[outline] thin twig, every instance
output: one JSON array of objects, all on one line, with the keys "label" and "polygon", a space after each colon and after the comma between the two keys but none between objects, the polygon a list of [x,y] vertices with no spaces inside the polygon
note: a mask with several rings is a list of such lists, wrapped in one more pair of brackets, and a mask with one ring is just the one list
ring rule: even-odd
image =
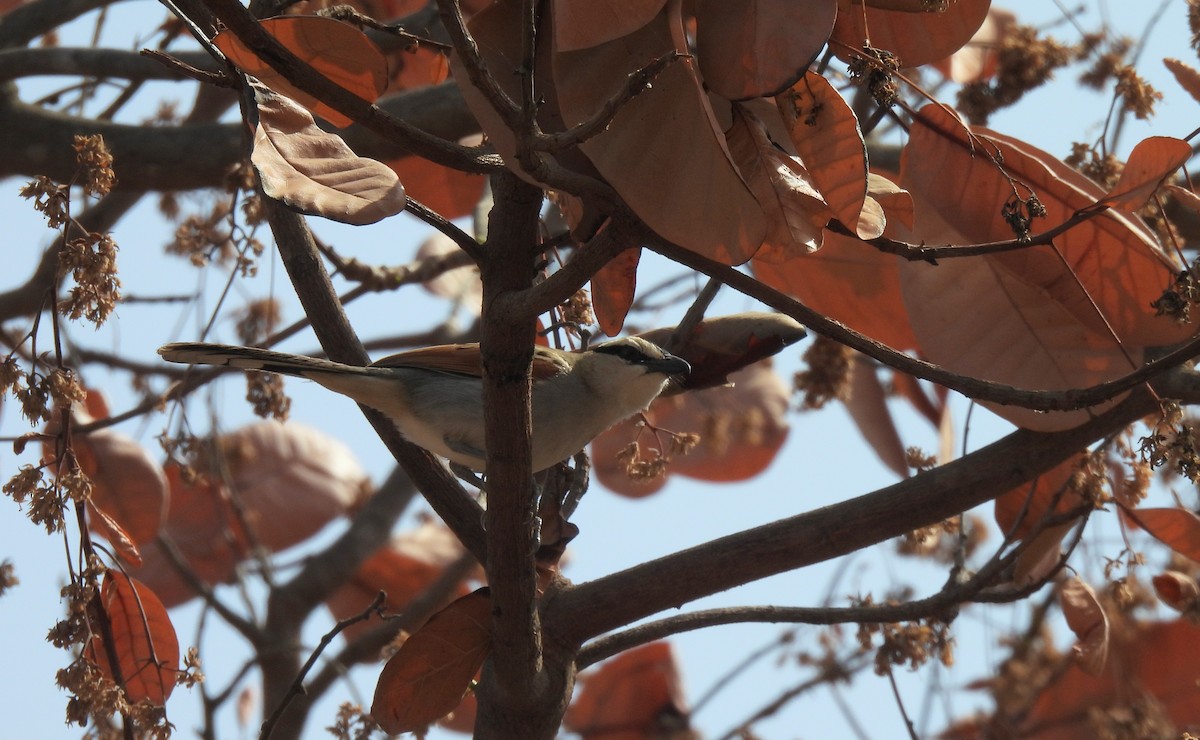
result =
[{"label": "thin twig", "polygon": [[304,693],[304,679],[319,657],[337,635],[350,626],[366,620],[381,608],[386,598],[386,594],[380,590],[371,604],[359,614],[339,621],[322,638],[299,672],[288,691],[263,724],[260,733],[260,738],[264,740],[270,737],[272,731],[293,698]]}]

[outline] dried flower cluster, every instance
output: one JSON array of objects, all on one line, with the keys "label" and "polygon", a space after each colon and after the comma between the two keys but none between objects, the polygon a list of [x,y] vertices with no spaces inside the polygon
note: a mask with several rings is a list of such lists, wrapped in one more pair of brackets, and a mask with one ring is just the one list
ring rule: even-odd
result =
[{"label": "dried flower cluster", "polygon": [[334,724],[324,729],[339,740],[369,740],[375,733],[378,726],[370,715],[365,713],[362,707],[356,704],[347,702],[340,705]]},{"label": "dried flower cluster", "polygon": [[235,327],[235,331],[241,343],[247,345],[256,345],[266,340],[279,324],[282,318],[279,302],[274,299],[269,298],[250,302],[239,312]]},{"label": "dried flower cluster", "polygon": [[897,543],[897,552],[902,555],[929,558],[940,563],[956,563],[960,558],[969,559],[988,538],[988,528],[978,516],[971,514],[964,526],[962,522],[962,515],[953,517],[936,524],[921,528],[905,534]]},{"label": "dried flower cluster", "polygon": [[1034,219],[1046,216],[1047,212],[1045,207],[1037,196],[1032,194],[1027,198],[1022,198],[1014,194],[1006,202],[1002,208],[1001,214],[1019,242],[1029,242],[1031,238],[1031,232]]},{"label": "dried flower cluster", "polygon": [[86,236],[70,239],[61,248],[59,254],[59,274],[70,273],[76,284],[60,307],[61,313],[75,320],[83,318],[98,326],[110,316],[120,299],[120,281],[117,275],[117,246],[109,235],[90,231]]},{"label": "dried flower cluster", "polygon": [[70,219],[69,208],[69,186],[56,184],[49,178],[45,176],[38,176],[18,192],[23,199],[32,199],[35,210],[43,214],[47,219],[49,229],[59,229],[66,225]]},{"label": "dried flower cluster", "polygon": [[284,391],[284,382],[282,376],[272,373],[265,373],[254,371],[246,371],[247,393],[246,398],[256,415],[263,418],[272,418],[281,422],[287,421],[290,413],[291,401]]},{"label": "dried flower cluster", "polygon": [[595,319],[589,294],[586,289],[581,288],[559,307],[563,324],[570,330],[575,330],[579,327],[589,326],[595,323]]},{"label": "dried flower cluster", "polygon": [[77,162],[80,167],[79,178],[86,194],[92,196],[103,196],[108,194],[116,184],[116,177],[112,167],[114,158],[99,134],[88,136],[75,135],[74,140]]},{"label": "dried flower cluster", "polygon": [[0,562],[0,598],[4,595],[7,590],[19,584],[20,582],[15,573],[15,568],[13,564],[10,560],[6,559]]},{"label": "dried flower cluster", "polygon": [[[914,622],[881,624],[875,623],[862,623],[858,625],[857,639],[863,652],[873,649],[875,635],[879,635],[882,642],[876,651],[875,672],[879,675],[888,675],[893,668],[907,665],[909,669],[916,670],[934,657],[946,667],[953,665],[954,659],[953,651],[954,640],[950,633],[948,623],[936,620],[924,620]],[[862,605],[869,605],[871,599],[867,598]]]},{"label": "dried flower cluster", "polygon": [[859,84],[865,84],[873,100],[881,107],[889,107],[894,104],[900,92],[894,80],[893,76],[903,65],[901,60],[891,52],[864,45],[860,56],[856,56],[848,65],[848,72],[851,80]]},{"label": "dried flower cluster", "polygon": [[[665,473],[674,455],[686,455],[699,444],[701,437],[697,434],[682,434],[656,429],[654,431],[658,444],[658,448],[644,448],[637,440],[631,443],[617,453],[616,458],[627,476],[634,481],[648,483],[661,478]],[[663,444],[664,435],[667,441]]]},{"label": "dried flower cluster", "polygon": [[795,374],[793,383],[796,390],[805,393],[800,407],[805,410],[821,408],[832,400],[846,400],[850,394],[853,350],[829,339],[819,336],[804,353],[803,360],[808,364],[808,369]]},{"label": "dried flower cluster", "polygon": [[1028,92],[1044,84],[1052,78],[1053,72],[1069,63],[1078,50],[1048,37],[1042,37],[1037,28],[1018,24],[1005,36],[997,51],[997,70],[994,80],[990,82],[981,81],[964,85],[958,94],[956,107],[973,124],[985,124],[992,113],[1017,102]]},{"label": "dried flower cluster", "polygon": [[1197,447],[1197,431],[1193,423],[1183,418],[1181,409],[1174,403],[1166,403],[1159,421],[1150,431],[1148,435],[1140,440],[1139,448],[1142,460],[1155,469],[1170,464],[1169,469],[1195,483],[1200,482],[1200,451]]}]

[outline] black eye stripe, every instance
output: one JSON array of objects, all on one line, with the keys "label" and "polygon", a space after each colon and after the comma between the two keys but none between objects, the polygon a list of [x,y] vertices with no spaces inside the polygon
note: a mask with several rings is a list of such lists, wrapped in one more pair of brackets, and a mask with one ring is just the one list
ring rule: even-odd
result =
[{"label": "black eye stripe", "polygon": [[628,344],[619,344],[611,345],[604,345],[594,348],[594,351],[614,355],[624,360],[633,364],[643,364],[654,359],[650,357],[636,347]]}]

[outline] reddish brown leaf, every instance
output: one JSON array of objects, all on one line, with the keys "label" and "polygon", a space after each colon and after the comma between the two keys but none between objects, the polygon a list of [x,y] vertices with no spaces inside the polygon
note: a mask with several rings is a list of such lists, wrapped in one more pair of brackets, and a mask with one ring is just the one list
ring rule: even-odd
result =
[{"label": "reddish brown leaf", "polygon": [[74,441],[75,453],[81,468],[92,481],[92,515],[88,523],[92,530],[115,545],[124,538],[136,546],[151,542],[157,537],[165,521],[169,502],[168,484],[161,467],[140,444],[131,438],[110,429],[102,429]]},{"label": "reddish brown leaf", "polygon": [[102,509],[96,506],[94,500],[89,503],[89,511],[91,516],[100,520],[95,523],[89,522],[90,527],[102,532],[102,536],[106,538],[123,561],[135,568],[142,567],[143,559],[137,546],[116,520]]},{"label": "reddish brown leaf", "polygon": [[592,47],[635,32],[653,20],[666,4],[666,0],[554,0],[554,45],[559,51],[570,51]]},{"label": "reddish brown leaf", "polygon": [[[439,577],[447,566],[460,557],[463,551],[459,542],[445,526],[428,520],[414,530],[403,533],[381,548],[363,562],[348,583],[334,591],[326,601],[326,605],[334,616],[340,620],[359,614],[374,600],[379,591],[387,593],[383,608],[392,613],[401,612]],[[358,635],[377,626],[369,622],[361,622],[349,626],[342,632],[347,640],[353,640]],[[461,583],[454,598],[466,595],[467,588]]]},{"label": "reddish brown leaf", "polygon": [[1015,736],[1061,740],[1096,740],[1096,726],[1088,720],[1092,709],[1105,710],[1141,702],[1140,697],[1149,697],[1177,727],[1186,727],[1200,716],[1200,693],[1196,689],[1200,676],[1200,627],[1185,620],[1130,625],[1126,628],[1114,630],[1108,665],[1100,676],[1092,677],[1075,666],[1056,676],[1050,685],[1037,696],[1031,709],[1021,717]]},{"label": "reddish brown leaf", "polygon": [[390,58],[392,62],[390,79],[388,92],[408,90],[440,83],[446,80],[450,73],[448,56],[442,51],[422,45],[414,49],[403,49],[393,54]]},{"label": "reddish brown leaf", "polygon": [[[332,81],[363,99],[372,102],[382,94],[388,83],[387,62],[382,53],[360,30],[346,23],[326,17],[310,16],[287,16],[260,21],[262,27],[295,55]],[[229,31],[221,31],[211,41],[244,72],[257,78],[268,87],[291,98],[339,128],[351,125],[353,120],[298,89],[256,55]]]},{"label": "reddish brown leaf", "polygon": [[1143,508],[1133,509],[1122,506],[1121,511],[1123,515],[1176,552],[1192,560],[1200,561],[1200,517],[1188,510],[1180,508]]},{"label": "reddish brown leaf", "polygon": [[669,735],[668,730],[679,733],[681,718],[687,717],[687,707],[677,666],[670,643],[656,642],[627,651],[606,662],[597,670],[581,678],[582,685],[566,714],[565,726],[588,740],[645,740]]},{"label": "reddish brown leaf", "polygon": [[778,96],[777,103],[789,130],[791,140],[804,164],[833,213],[847,228],[857,229],[867,191],[867,166],[865,144],[854,113],[832,84],[821,75],[810,71],[788,90]]},{"label": "reddish brown leaf", "polygon": [[728,146],[741,174],[767,215],[768,233],[754,258],[774,263],[782,262],[814,251],[822,245],[823,229],[833,215],[812,182],[809,173],[799,161],[780,150],[768,136],[762,122],[746,106],[734,105],[732,126],[726,133]]},{"label": "reddish brown leaf", "polygon": [[1152,583],[1158,597],[1164,604],[1177,611],[1187,613],[1195,611],[1200,604],[1200,585],[1193,576],[1178,571],[1168,570],[1152,578]]},{"label": "reddish brown leaf", "polygon": [[[873,199],[881,206],[888,219],[909,229],[913,227],[915,215],[915,208],[911,194],[901,188],[888,177],[873,172],[868,174],[867,181],[867,202]],[[860,232],[863,225],[860,219]]]},{"label": "reddish brown leaf", "polygon": [[1165,179],[1182,166],[1192,155],[1191,147],[1186,141],[1164,136],[1154,136],[1139,142],[1132,151],[1121,173],[1119,180],[1104,198],[1102,202],[1115,208],[1131,211],[1140,209]]},{"label": "reddish brown leaf", "polygon": [[117,571],[106,572],[100,596],[101,602],[110,625],[117,668],[115,672],[97,626],[86,648],[87,654],[108,678],[118,681],[131,702],[148,701],[162,707],[174,689],[179,660],[179,646],[174,628],[164,607],[153,591],[141,583]]},{"label": "reddish brown leaf", "polygon": [[1061,542],[1076,524],[1072,522],[1048,527],[1032,538],[1018,557],[1013,567],[1012,582],[1019,588],[1047,579],[1059,564],[1062,558]]},{"label": "reddish brown leaf", "polygon": [[[1014,193],[1009,176],[1034,190],[1047,214],[1033,221],[1034,234],[1059,225],[1104,198],[1104,190],[1051,155],[1022,142],[981,127],[968,128],[946,110],[933,104],[922,107],[903,154],[901,184],[920,200],[924,200],[963,238],[973,242],[1013,239],[1014,233],[1001,212]],[[987,257],[1060,304],[1092,331],[1106,336],[1109,325],[1121,340],[1131,347],[1172,344],[1186,339],[1192,330],[1155,314],[1150,305],[1176,275],[1177,267],[1158,247],[1154,238],[1139,220],[1111,209],[1055,238],[1053,246],[1041,246]],[[1003,173],[992,160],[997,154],[1003,160]]]},{"label": "reddish brown leaf", "polygon": [[796,298],[809,307],[891,347],[902,350],[917,347],[916,339],[909,324],[908,313],[901,295],[898,265],[901,260],[857,239],[826,231],[821,250],[777,265],[756,259],[752,263],[753,274],[762,282]]},{"label": "reddish brown leaf", "polygon": [[906,450],[887,405],[887,395],[880,381],[874,364],[863,356],[856,354],[854,365],[851,371],[852,381],[850,394],[845,403],[847,409],[863,436],[883,463],[900,477],[907,478],[910,472],[907,461]]},{"label": "reddish brown leaf", "polygon": [[1109,627],[1107,617],[1094,592],[1090,586],[1077,578],[1069,578],[1060,585],[1059,592],[1060,605],[1067,623],[1078,639],[1073,649],[1079,666],[1089,675],[1095,676],[1101,673],[1106,662],[1109,644]]},{"label": "reddish brown leaf", "polygon": [[1174,76],[1177,81],[1196,101],[1200,103],[1200,72],[1193,67],[1177,59],[1165,58],[1162,62]]},{"label": "reddish brown leaf", "polygon": [[598,324],[602,332],[609,336],[616,336],[620,331],[634,299],[636,289],[637,269],[641,254],[640,247],[623,251],[594,274],[591,281],[591,300]]},{"label": "reddish brown leaf", "polygon": [[481,588],[436,613],[410,637],[385,666],[377,683],[371,714],[385,731],[392,734],[417,730],[445,716],[457,707],[490,650],[491,642],[491,605],[488,588]]},{"label": "reddish brown leaf", "polygon": [[701,73],[707,87],[726,99],[739,100],[773,96],[791,86],[822,50],[833,28],[837,7],[836,0],[756,0],[744,2],[729,2],[725,0],[700,0],[696,3],[697,49]]},{"label": "reddish brown leaf", "polygon": [[998,526],[1004,535],[1015,540],[1024,539],[1035,526],[1046,516],[1066,512],[1080,505],[1082,501],[1078,491],[1067,485],[1085,457],[1081,454],[1072,457],[1039,476],[1032,482],[1018,487],[996,498],[994,514]]},{"label": "reddish brown leaf", "polygon": [[[617,453],[636,441],[643,447],[643,457],[653,458],[659,450],[671,458],[665,472],[716,482],[741,481],[760,474],[775,458],[790,431],[786,415],[791,392],[765,360],[735,372],[729,378],[733,385],[710,388],[657,399],[644,414],[653,428],[642,428],[637,425],[638,417],[609,429],[594,440],[592,450],[593,470],[597,480],[614,492],[632,498],[643,497],[662,489],[666,475],[648,480],[629,476]],[[672,454],[669,443],[670,432],[699,434],[700,443],[687,454]]]},{"label": "reddish brown leaf", "polygon": [[290,100],[260,87],[255,90],[259,116],[251,159],[259,175],[264,193],[301,212],[355,225],[369,224],[403,211],[405,204],[404,189],[395,172],[381,162],[357,156],[340,137],[320,129],[306,110]]},{"label": "reddish brown leaf", "polygon": [[640,333],[636,335],[662,347],[669,347],[672,353],[688,361],[693,368],[686,378],[673,382],[664,393],[668,394],[728,384],[730,373],[776,354],[804,338],[807,334],[803,326],[791,318],[781,314],[760,312],[746,312],[704,319],[694,326],[690,333],[674,343],[673,336],[677,327],[666,327]]},{"label": "reddish brown leaf", "polygon": [[457,171],[416,156],[410,156],[385,162],[395,172],[407,193],[427,207],[448,219],[455,219],[471,215],[482,196],[486,178],[481,175]]},{"label": "reddish brown leaf", "polygon": [[865,6],[853,0],[838,0],[839,11],[831,40],[831,47],[840,58],[848,59],[855,55],[851,50],[860,50],[868,39],[873,48],[887,50],[898,56],[903,66],[914,67],[943,59],[967,43],[981,26],[989,10],[991,0],[958,0],[947,5],[945,10],[937,13],[900,11],[880,8],[874,1]]},{"label": "reddish brown leaf", "polygon": [[[766,221],[761,207],[737,171],[690,57],[679,57],[666,66],[649,87],[621,107],[608,128],[580,145],[590,161],[639,217],[658,234],[669,241],[726,264],[740,264],[751,257],[765,238]],[[678,5],[669,5],[657,18],[631,34],[584,50],[554,53],[552,61],[554,90],[565,125],[571,126],[589,119],[626,84],[627,77],[655,59],[687,50]]]},{"label": "reddish brown leaf", "polygon": [[1200,213],[1200,196],[1188,189],[1175,185],[1166,185],[1165,188],[1176,200],[1182,206],[1194,212]]}]

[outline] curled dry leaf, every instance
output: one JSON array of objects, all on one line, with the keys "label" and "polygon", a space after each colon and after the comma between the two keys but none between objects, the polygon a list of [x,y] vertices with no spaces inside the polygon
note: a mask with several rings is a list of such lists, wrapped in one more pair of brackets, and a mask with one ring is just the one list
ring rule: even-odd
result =
[{"label": "curled dry leaf", "polygon": [[764,312],[745,312],[731,315],[704,319],[697,324],[688,335],[672,341],[677,327],[667,327],[640,333],[640,337],[665,348],[692,364],[692,372],[677,385],[673,383],[667,394],[728,384],[730,373],[774,355],[804,338],[808,334],[800,323],[783,314]]},{"label": "curled dry leaf", "polygon": [[1112,207],[1132,212],[1141,208],[1167,177],[1181,167],[1192,155],[1191,147],[1186,141],[1170,137],[1157,136],[1147,138],[1136,145],[1128,158],[1118,181],[1101,202]]},{"label": "curled dry leaf", "polygon": [[616,39],[634,32],[650,22],[659,14],[667,0],[554,0],[553,23],[555,48],[561,51],[571,51],[588,48]]},{"label": "curled dry leaf", "polygon": [[491,604],[488,588],[483,588],[459,599],[435,614],[420,628],[414,632],[385,666],[377,682],[371,714],[385,732],[395,734],[417,730],[447,715],[459,705],[470,684],[482,665],[491,647]]},{"label": "curled dry leaf", "polygon": [[[671,460],[664,472],[715,482],[743,481],[759,474],[775,459],[791,428],[786,417],[791,391],[765,360],[730,374],[731,386],[715,387],[657,399],[644,415],[652,428],[639,428],[635,418],[610,429],[595,439],[592,448],[593,470],[597,480],[613,492],[638,499],[662,488],[666,478],[632,478],[617,454],[635,440],[646,450],[665,448]],[[699,443],[686,454],[670,454],[670,433],[699,434]]]},{"label": "curled dry leaf", "polygon": [[[373,102],[382,94],[388,83],[388,64],[382,52],[358,29],[347,23],[326,17],[310,16],[290,16],[262,20],[260,25],[296,56],[329,79],[368,102]],[[339,128],[350,126],[354,121],[295,87],[228,31],[221,31],[212,40],[213,44],[245,73],[257,78],[268,87],[291,98]]]},{"label": "curled dry leaf", "polygon": [[730,101],[773,96],[791,86],[822,50],[832,31],[837,11],[837,0],[754,0],[746,2],[730,2],[726,0],[699,0],[695,7],[697,31],[696,52],[705,86]]},{"label": "curled dry leaf", "polygon": [[850,394],[844,404],[863,436],[883,463],[900,477],[906,478],[910,475],[905,448],[887,404],[887,394],[878,376],[874,363],[863,355],[856,353],[851,371],[851,383]]},{"label": "curled dry leaf", "polygon": [[752,263],[753,274],[763,283],[795,298],[811,308],[877,341],[899,350],[915,348],[917,344],[901,293],[899,266],[900,258],[885,253],[858,239],[826,230],[821,250],[776,265],[756,258]]},{"label": "curled dry leaf", "polygon": [[1159,600],[1174,610],[1185,613],[1195,613],[1200,605],[1200,585],[1192,575],[1173,570],[1169,570],[1152,577],[1152,583]]},{"label": "curled dry leaf", "polygon": [[1109,629],[1108,618],[1091,587],[1078,578],[1069,578],[1059,586],[1059,599],[1063,613],[1069,627],[1078,639],[1073,649],[1079,666],[1089,675],[1095,676],[1101,673],[1107,659],[1109,640]]},{"label": "curled dry leaf", "polygon": [[[359,614],[372,602],[380,590],[386,593],[385,610],[392,613],[401,612],[440,576],[446,567],[462,555],[463,550],[458,540],[444,525],[428,520],[414,530],[402,533],[365,560],[347,583],[335,590],[324,603],[338,621]],[[376,626],[370,622],[359,622],[346,628],[343,633],[348,641]],[[452,598],[464,596],[468,590],[461,583]]]},{"label": "curled dry leaf", "polygon": [[735,105],[732,110],[732,124],[725,134],[731,154],[741,174],[768,216],[768,233],[754,259],[777,263],[814,251],[820,247],[823,231],[832,214],[814,185],[808,172],[800,162],[779,149],[769,137],[763,124],[748,106]]},{"label": "curled dry leaf", "polygon": [[[842,96],[824,76],[810,70],[797,83],[777,97],[776,101],[800,158],[834,215],[849,229],[857,230],[867,191],[867,164],[865,144],[856,116]],[[860,231],[859,235],[870,239],[883,232],[865,234]]]},{"label": "curled dry leaf", "polygon": [[947,4],[942,12],[909,12],[881,7],[877,2],[860,3],[855,0],[838,0],[838,15],[831,39],[831,48],[838,57],[847,60],[852,59],[868,40],[874,48],[889,51],[898,57],[903,66],[914,67],[943,59],[966,44],[982,25],[992,0],[960,0]]},{"label": "curled dry leaf", "polygon": [[148,701],[162,707],[175,687],[179,661],[178,639],[165,607],[150,588],[118,571],[109,570],[105,575],[100,595],[100,600],[110,625],[113,642],[111,651],[116,657],[116,670],[109,658],[110,649],[104,644],[99,626],[93,625],[93,636],[84,648],[86,656],[97,664],[103,673],[123,687],[130,702]]},{"label": "curled dry leaf", "polygon": [[[700,81],[692,57],[682,56],[669,62],[644,91],[622,105],[607,129],[580,144],[588,159],[641,219],[664,239],[726,264],[743,264],[760,247],[766,233],[766,220],[761,207],[737,171]],[[552,58],[553,88],[564,123],[571,127],[591,118],[626,85],[627,77],[656,59],[687,51],[678,5],[668,5],[663,12],[633,33],[578,52],[556,50]]]},{"label": "curled dry leaf", "polygon": [[395,172],[381,162],[357,156],[340,137],[319,128],[309,113],[295,102],[257,86],[255,92],[259,116],[251,159],[259,175],[264,193],[301,212],[355,225],[371,224],[402,211],[405,205],[404,189]]},{"label": "curled dry leaf", "polygon": [[671,645],[666,642],[655,642],[629,650],[605,662],[596,670],[580,677],[582,684],[566,714],[564,725],[587,740],[641,740],[645,738],[674,737],[686,720],[688,710],[677,663]]}]

